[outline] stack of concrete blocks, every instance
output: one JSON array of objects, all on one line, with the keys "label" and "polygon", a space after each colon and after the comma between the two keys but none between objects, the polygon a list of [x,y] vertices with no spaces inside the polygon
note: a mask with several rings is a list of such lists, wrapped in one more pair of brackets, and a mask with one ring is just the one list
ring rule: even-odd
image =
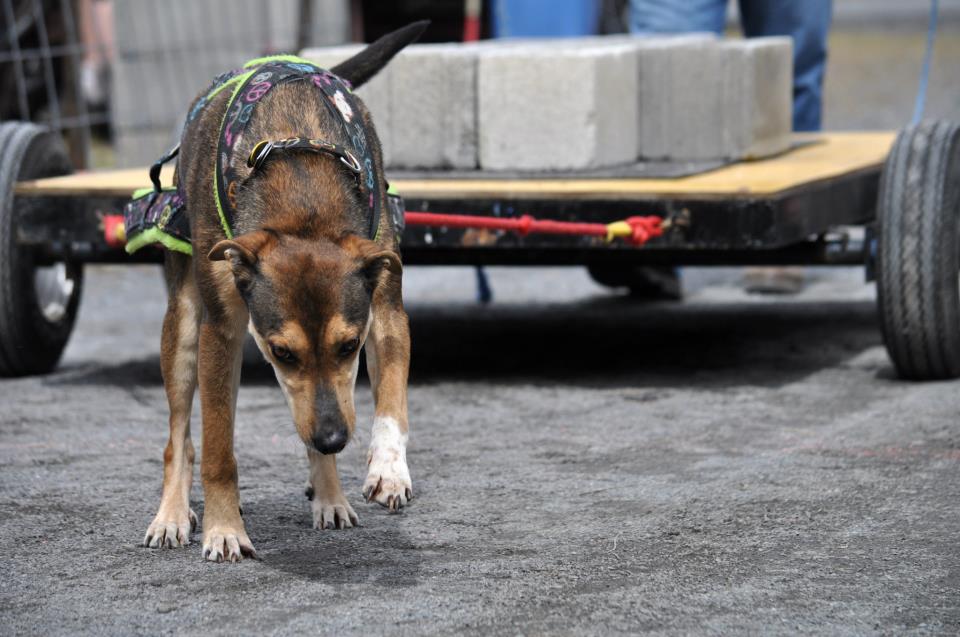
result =
[{"label": "stack of concrete blocks", "polygon": [[[233,0],[123,0],[114,3],[114,37],[116,52],[112,68],[111,107],[115,141],[115,157],[118,166],[138,166],[151,162],[176,140],[189,104],[216,76],[266,52],[287,52],[296,49],[299,0],[272,0],[268,2],[239,2]],[[347,0],[317,0],[310,39],[317,44],[340,44],[349,37],[349,6]]]},{"label": "stack of concrete blocks", "polygon": [[[358,91],[373,113],[388,167],[403,169],[479,169],[495,171],[575,171],[629,164],[638,160],[698,162],[762,157],[787,150],[790,142],[792,90],[792,49],[789,37],[722,41],[709,34],[656,37],[609,36],[573,39],[487,41],[468,45],[413,45],[401,51],[388,67]],[[361,51],[362,45],[307,50],[302,55],[328,68]]]},{"label": "stack of concrete blocks", "polygon": [[[744,40],[720,40],[709,34],[653,37],[613,36],[505,44],[481,49],[478,70],[479,167],[491,170],[571,170],[613,166],[643,160],[692,162],[756,158],[776,154],[789,148],[792,116],[792,45],[789,37],[773,37]],[[631,130],[637,133],[635,144],[630,137]]]}]

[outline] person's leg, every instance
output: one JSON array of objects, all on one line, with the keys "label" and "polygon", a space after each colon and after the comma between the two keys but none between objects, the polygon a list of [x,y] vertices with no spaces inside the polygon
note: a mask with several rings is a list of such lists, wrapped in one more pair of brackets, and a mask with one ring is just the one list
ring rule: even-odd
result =
[{"label": "person's leg", "polygon": [[815,131],[821,128],[822,89],[827,55],[827,37],[832,15],[832,0],[739,0],[744,32],[747,37],[778,35],[788,35],[794,38],[794,80],[793,127],[795,131]]},{"label": "person's leg", "polygon": [[631,33],[644,34],[702,32],[713,32],[721,35],[725,26],[727,0],[629,0],[629,28]]}]

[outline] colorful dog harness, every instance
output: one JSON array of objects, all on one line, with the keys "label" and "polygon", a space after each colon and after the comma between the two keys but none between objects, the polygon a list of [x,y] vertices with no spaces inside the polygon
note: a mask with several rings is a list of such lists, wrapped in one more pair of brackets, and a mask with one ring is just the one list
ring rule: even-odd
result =
[{"label": "colorful dog harness", "polygon": [[[372,150],[358,104],[347,82],[310,62],[296,56],[272,56],[253,60],[240,69],[218,76],[203,97],[197,100],[187,118],[187,124],[193,121],[217,94],[226,89],[232,91],[220,128],[213,187],[219,219],[227,238],[233,238],[233,222],[236,212],[236,193],[245,177],[241,175],[240,162],[255,172],[262,169],[272,156],[294,152],[307,152],[328,155],[352,173],[369,216],[369,237],[374,240],[379,236],[380,204]],[[257,142],[248,157],[238,158],[235,152],[260,100],[275,86],[292,81],[308,81],[323,93],[325,105],[344,130],[351,147],[323,140],[297,137]],[[153,187],[136,191],[125,209],[124,218],[127,238],[126,251],[132,253],[144,246],[158,243],[171,250],[192,254],[189,221],[186,212],[187,203],[181,188],[160,188],[161,167],[176,157],[180,148],[178,144],[151,166],[150,175]],[[392,191],[388,196],[391,221],[399,232],[403,226],[403,203]]]}]

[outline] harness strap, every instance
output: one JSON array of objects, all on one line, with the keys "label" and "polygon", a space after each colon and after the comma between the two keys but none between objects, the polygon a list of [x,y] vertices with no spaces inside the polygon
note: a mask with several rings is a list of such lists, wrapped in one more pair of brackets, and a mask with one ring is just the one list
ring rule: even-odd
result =
[{"label": "harness strap", "polygon": [[180,144],[178,143],[159,158],[152,164],[149,170],[149,176],[152,183],[154,192],[158,193],[162,191],[160,178],[162,167],[178,155],[180,148]]}]

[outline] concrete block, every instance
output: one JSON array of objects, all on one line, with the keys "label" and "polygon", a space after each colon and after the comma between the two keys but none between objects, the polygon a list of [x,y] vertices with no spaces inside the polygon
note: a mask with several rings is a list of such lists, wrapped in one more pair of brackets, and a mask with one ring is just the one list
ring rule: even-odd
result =
[{"label": "concrete block", "polygon": [[[350,40],[350,9],[348,0],[312,0],[313,4],[311,26],[309,33],[309,40],[306,44],[311,47],[338,45]],[[299,22],[300,0],[269,0],[271,1],[254,3],[257,11],[250,14],[251,19],[269,24],[272,50],[280,52],[287,52],[295,50],[297,46],[297,26]],[[237,0],[227,0],[232,6]]]},{"label": "concrete block", "polygon": [[427,45],[409,46],[391,62],[389,74],[390,81],[392,165],[405,168],[445,168],[472,169],[477,167],[477,63],[479,47],[465,45]]},{"label": "concrete block", "polygon": [[143,55],[131,58],[120,57],[114,62],[111,89],[111,109],[113,124],[119,128],[142,127],[169,127],[182,120],[193,98],[207,87],[215,76],[229,66],[219,66],[216,59],[202,58],[181,65],[170,59],[152,59]]},{"label": "concrete block", "polygon": [[793,52],[791,37],[763,37],[724,42],[726,67],[723,87],[726,92],[724,107],[726,118],[724,129],[729,138],[724,142],[733,148],[733,158],[758,158],[782,152],[789,148],[791,141],[792,119]]},{"label": "concrete block", "polygon": [[[288,52],[296,47],[299,10],[299,0],[274,0],[263,2],[239,4],[234,0],[123,0],[114,3],[114,40],[119,52],[155,53],[181,49],[198,56],[224,51],[243,51],[249,59],[261,55],[267,50]],[[313,19],[309,35],[311,44],[317,46],[338,44],[347,40],[349,33],[349,8],[347,0],[314,0]]]},{"label": "concrete block", "polygon": [[492,170],[576,170],[628,163],[636,158],[638,113],[637,58],[633,45],[585,43],[571,46],[529,44],[482,50],[478,61],[478,105],[479,161],[481,168]]},{"label": "concrete block", "polygon": [[[385,165],[392,165],[392,153],[395,146],[392,137],[392,113],[390,79],[391,69],[395,59],[388,66],[357,90],[357,94],[371,112],[375,128],[382,147]],[[340,45],[342,46],[312,48],[301,51],[300,56],[326,69],[330,69],[363,49],[366,45]]]},{"label": "concrete block", "polygon": [[726,49],[713,39],[699,37],[654,39],[641,43],[638,53],[638,97],[640,121],[638,127],[638,149],[640,158],[692,160],[717,159],[728,155],[733,150],[724,145],[726,135],[723,130],[725,93],[723,89]]},{"label": "concrete block", "polygon": [[176,51],[183,51],[196,56],[227,50],[258,49],[258,45],[268,42],[271,35],[269,25],[244,12],[238,12],[229,0],[166,0],[162,3],[151,0],[124,0],[114,5],[114,40],[119,54],[162,55]]}]

